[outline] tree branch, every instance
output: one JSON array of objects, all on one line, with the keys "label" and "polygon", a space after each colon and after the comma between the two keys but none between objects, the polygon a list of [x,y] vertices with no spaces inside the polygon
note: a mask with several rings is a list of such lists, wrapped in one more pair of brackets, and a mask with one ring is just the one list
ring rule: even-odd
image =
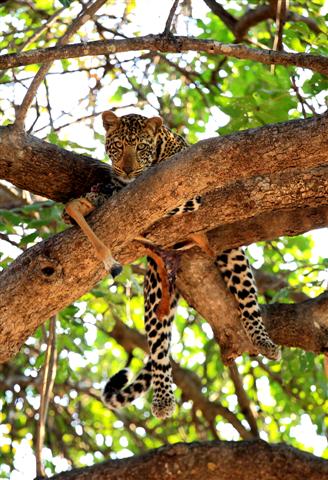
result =
[{"label": "tree branch", "polygon": [[180,36],[147,35],[143,37],[102,41],[95,41],[87,43],[75,44],[49,48],[32,50],[15,54],[8,54],[0,56],[0,69],[4,69],[38,63],[42,63],[61,59],[88,56],[115,54],[121,52],[144,51],[142,50],[179,53],[187,51],[205,52],[209,54],[230,56],[235,58],[252,60],[267,64],[291,65],[310,69],[325,75],[328,75],[328,58],[321,56],[302,53],[293,53],[249,48],[242,45],[228,44],[221,43],[214,40],[206,40]]},{"label": "tree branch", "polygon": [[236,25],[238,21],[235,17],[225,10],[221,4],[217,3],[217,1],[215,0],[204,0],[205,4],[209,7],[212,12],[213,13],[218,16],[227,27],[233,32],[234,32]]},{"label": "tree branch", "polygon": [[168,36],[170,34],[171,26],[173,19],[175,13],[178,6],[179,0],[174,0],[174,2],[170,10],[165,26],[163,33],[164,36]]},{"label": "tree branch", "polygon": [[313,455],[283,444],[270,445],[261,440],[252,440],[240,442],[225,442],[216,440],[211,442],[197,442],[189,444],[180,443],[166,446],[150,451],[143,455],[119,460],[111,460],[87,468],[77,469],[54,476],[52,480],[99,480],[116,480],[121,479],[128,480],[157,478],[155,480],[218,480],[228,480],[232,478],[240,480],[248,480],[252,478],[258,478],[259,472],[261,480],[276,480],[280,478],[291,480],[302,478],[309,480],[322,480],[328,473],[328,462]]},{"label": "tree branch", "polygon": [[[204,1],[214,14],[218,16],[223,22],[232,32],[235,36],[237,42],[240,42],[246,35],[250,28],[267,19],[276,19],[277,1],[272,1],[265,5],[260,5],[254,9],[249,9],[238,19],[234,17],[219,4],[214,0],[204,0]],[[307,24],[312,31],[317,34],[322,33],[321,29],[319,28],[314,19],[300,15],[290,11],[286,11],[286,20],[297,22],[301,21]]]},{"label": "tree branch", "polygon": [[[218,251],[231,247],[286,234],[296,234],[328,223],[328,159],[327,116],[272,125],[200,142],[150,170],[112,198],[90,216],[90,222],[99,236],[106,239],[114,254],[124,264],[144,254],[143,247],[132,240],[142,232],[158,244],[166,247],[186,238],[192,233],[204,230],[210,231],[210,243]],[[15,353],[30,334],[49,317],[91,289],[106,274],[79,228],[71,228],[29,249],[0,275],[0,360],[4,361]],[[71,197],[73,192],[84,191],[102,170],[99,163],[16,132],[11,136],[8,126],[4,131],[0,161],[0,170],[6,179],[38,193],[60,199]],[[212,263],[196,252],[183,254],[178,286],[187,300],[199,310],[211,324],[226,361],[246,350],[256,354],[245,338],[233,298],[230,306],[225,305],[227,292]],[[327,315],[323,310],[314,318],[316,301],[310,300],[307,312],[310,320],[305,326],[302,311],[293,306],[286,305],[278,308],[285,309],[284,323],[274,315],[274,322],[268,317],[267,326],[274,340],[281,344],[294,345],[317,352],[327,349]],[[197,213],[176,218],[162,218],[164,214],[185,200],[198,194],[204,195],[204,204]],[[85,179],[82,168],[78,166],[80,160],[89,176]],[[219,310],[223,315],[221,327],[216,314]],[[212,276],[210,282],[202,281],[208,275]],[[20,150],[25,143],[29,145],[28,149]],[[292,331],[287,330],[290,317]],[[56,170],[56,161],[63,170]],[[300,315],[300,327],[295,329]]]}]

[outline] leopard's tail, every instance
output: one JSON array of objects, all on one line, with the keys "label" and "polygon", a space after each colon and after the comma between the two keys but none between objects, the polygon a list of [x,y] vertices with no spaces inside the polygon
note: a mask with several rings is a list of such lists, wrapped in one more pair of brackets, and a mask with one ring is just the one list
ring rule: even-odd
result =
[{"label": "leopard's tail", "polygon": [[114,375],[108,380],[103,391],[102,398],[104,402],[109,408],[114,409],[122,408],[142,395],[150,388],[152,375],[151,374],[152,364],[150,358],[145,366],[133,381],[129,385],[129,371],[126,367]]}]

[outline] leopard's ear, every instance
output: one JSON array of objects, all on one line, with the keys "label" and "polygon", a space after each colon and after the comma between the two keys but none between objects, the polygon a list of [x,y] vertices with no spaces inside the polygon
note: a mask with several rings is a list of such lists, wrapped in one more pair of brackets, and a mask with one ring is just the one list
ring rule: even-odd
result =
[{"label": "leopard's ear", "polygon": [[149,118],[146,122],[146,125],[145,125],[147,129],[151,130],[152,133],[156,134],[163,124],[163,121],[161,117],[151,117],[153,118]]},{"label": "leopard's ear", "polygon": [[109,110],[104,112],[103,111],[102,116],[103,124],[106,131],[113,130],[117,127],[120,121],[119,117],[116,116],[115,113]]}]

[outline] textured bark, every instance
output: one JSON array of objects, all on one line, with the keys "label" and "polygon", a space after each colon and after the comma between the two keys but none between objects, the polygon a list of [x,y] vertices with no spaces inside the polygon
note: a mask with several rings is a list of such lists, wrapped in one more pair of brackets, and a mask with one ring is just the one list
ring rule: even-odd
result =
[{"label": "textured bark", "polygon": [[65,202],[71,198],[79,196],[90,189],[92,185],[110,179],[110,169],[108,165],[83,155],[79,155],[38,139],[12,127],[0,127],[0,178],[9,181],[18,187],[59,202]]},{"label": "textured bark", "polygon": [[[309,229],[328,224],[328,139],[326,133],[328,118],[323,117],[269,126],[200,142],[166,162],[153,168],[109,201],[90,217],[90,221],[101,238],[105,239],[118,259],[124,264],[142,255],[143,249],[132,239],[143,231],[158,244],[166,246],[183,239],[194,231],[211,230],[210,239],[214,248],[218,250],[284,234],[299,233]],[[24,341],[46,319],[93,287],[106,273],[95,257],[92,248],[79,230],[72,228],[28,250],[0,275],[0,360],[4,361],[17,352]],[[92,173],[95,161],[65,151],[15,132],[13,141],[9,149],[10,130],[5,129],[0,158],[0,171],[3,178],[31,191],[56,199],[69,198],[84,190],[97,175]],[[206,305],[216,298],[222,305],[212,305],[216,312],[220,311],[227,296],[225,288],[213,291],[203,261],[199,262],[196,269],[186,253],[182,262],[179,287],[191,304],[196,305],[197,296],[191,288],[205,288],[203,298],[197,307],[204,314]],[[165,213],[183,201],[199,193],[204,196],[204,205],[196,214],[162,220],[153,225]],[[315,336],[314,344],[306,338],[298,338],[298,346],[315,351],[323,351],[327,346],[326,317],[323,316],[320,343]],[[232,338],[223,332],[227,342],[217,330],[215,320],[206,316],[212,325],[228,360],[242,350],[232,344]],[[87,182],[83,175],[83,167],[78,168],[80,158],[87,172]],[[281,343],[288,343],[289,334],[287,328]],[[63,165],[67,153],[71,168]],[[98,171],[98,161],[94,170],[103,174],[102,165]],[[23,144],[30,146],[19,155]],[[239,321],[234,321],[238,333]]]},{"label": "textured bark", "polygon": [[206,40],[189,37],[177,36],[150,35],[142,37],[91,42],[32,50],[15,54],[7,54],[0,56],[0,69],[4,69],[38,63],[42,63],[60,59],[88,56],[116,54],[120,52],[129,52],[146,50],[153,51],[181,53],[187,51],[205,52],[211,54],[230,56],[235,58],[252,60],[267,64],[292,65],[309,69],[327,75],[328,71],[328,61],[326,57],[302,53],[291,53],[249,48],[242,45],[226,44],[213,40]]},{"label": "textured bark", "polygon": [[321,480],[328,475],[328,462],[313,455],[283,444],[270,445],[261,440],[251,440],[240,442],[224,442],[220,441],[202,442],[187,444],[181,443],[165,446],[142,455],[120,460],[110,460],[94,466],[62,473],[53,477],[53,480],[115,480],[137,480],[141,479],[172,480],[232,480],[248,480],[252,478],[258,478],[262,480],[296,480],[300,479],[313,480]]}]

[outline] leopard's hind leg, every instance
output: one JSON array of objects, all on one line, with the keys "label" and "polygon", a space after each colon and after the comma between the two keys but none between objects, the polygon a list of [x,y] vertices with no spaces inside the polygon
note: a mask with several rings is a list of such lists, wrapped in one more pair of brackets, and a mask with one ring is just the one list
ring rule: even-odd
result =
[{"label": "leopard's hind leg", "polygon": [[159,418],[166,418],[172,416],[175,406],[175,402],[172,387],[172,369],[170,359],[171,326],[174,318],[177,303],[178,299],[174,284],[175,276],[175,272],[167,272],[165,261],[153,252],[149,252],[152,256],[147,256],[147,270],[145,278],[144,294],[145,298],[145,327],[152,365],[152,384],[153,390],[152,411],[155,416]]},{"label": "leopard's hind leg", "polygon": [[175,405],[172,389],[172,372],[169,353],[171,336],[171,325],[173,320],[178,299],[174,284],[177,258],[171,254],[149,246],[144,286],[145,312],[145,329],[150,353],[150,357],[146,365],[134,381],[128,385],[128,372],[125,368],[109,379],[103,391],[103,400],[111,409],[120,408],[130,403],[148,390],[151,384],[153,388],[152,413],[159,418],[166,418],[172,415]]}]

